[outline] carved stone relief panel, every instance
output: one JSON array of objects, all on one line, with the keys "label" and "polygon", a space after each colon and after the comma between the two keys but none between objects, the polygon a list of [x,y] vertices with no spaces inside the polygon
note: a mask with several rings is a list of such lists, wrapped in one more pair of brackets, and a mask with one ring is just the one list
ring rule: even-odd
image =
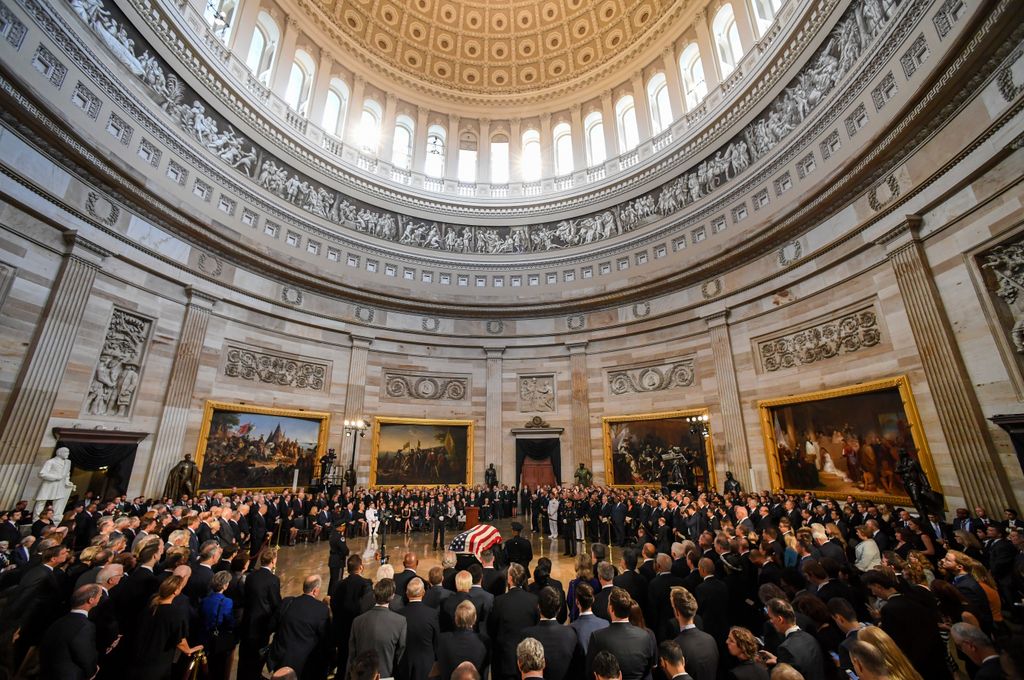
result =
[{"label": "carved stone relief panel", "polygon": [[867,303],[852,309],[845,310],[797,330],[790,330],[776,336],[754,341],[761,371],[766,373],[818,362],[878,345],[883,340],[877,312],[873,303]]},{"label": "carved stone relief panel", "polygon": [[270,385],[319,392],[325,391],[329,388],[328,377],[331,372],[331,363],[297,356],[272,350],[257,348],[238,343],[228,342],[226,346],[223,374],[228,377]]},{"label": "carved stone relief panel", "polygon": [[695,378],[694,366],[695,360],[693,355],[658,364],[608,370],[609,391],[615,395],[655,392],[691,386]]},{"label": "carved stone relief panel", "polygon": [[115,307],[109,322],[102,347],[82,411],[83,415],[126,418],[130,415],[140,380],[140,374],[154,320]]},{"label": "carved stone relief panel", "polygon": [[395,371],[385,371],[385,398],[399,400],[403,399],[426,400],[463,401],[469,396],[469,377],[456,375],[419,374]]},{"label": "carved stone relief panel", "polygon": [[556,396],[554,374],[532,374],[530,375],[519,375],[518,380],[519,406],[519,412],[555,412]]},{"label": "carved stone relief panel", "polygon": [[970,269],[986,317],[1019,398],[1024,399],[1024,231],[1019,231],[1008,238],[1003,237],[982,246],[972,254],[976,267]]}]

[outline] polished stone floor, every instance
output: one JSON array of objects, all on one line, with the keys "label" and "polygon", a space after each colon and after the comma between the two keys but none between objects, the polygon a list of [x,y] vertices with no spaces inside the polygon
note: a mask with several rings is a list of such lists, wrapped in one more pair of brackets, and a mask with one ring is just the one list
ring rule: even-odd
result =
[{"label": "polished stone floor", "polygon": [[[321,576],[326,587],[329,577],[327,565],[328,557],[328,545],[326,539],[316,543],[299,543],[292,547],[282,547],[279,555],[277,571],[282,583],[282,594],[286,596],[301,594],[302,581],[307,576],[315,573]],[[442,552],[433,550],[431,546],[432,535],[429,531],[407,535],[388,535],[386,543],[387,554],[397,571],[401,571],[402,558],[406,552],[413,552],[420,558],[417,573],[425,577],[432,566],[440,564]],[[534,557],[531,569],[536,565],[536,560],[543,556],[550,558],[553,564],[552,575],[566,585],[575,576],[574,558],[562,556],[563,544],[561,540],[554,542],[547,537],[532,533],[528,522],[519,519],[526,526],[522,536],[531,541]],[[365,575],[374,580],[378,564],[373,557],[379,549],[379,541],[370,542],[366,537],[356,537],[349,540],[349,549],[364,556]],[[512,537],[511,518],[492,522],[501,532],[504,541]],[[614,564],[621,558],[619,549],[613,549],[611,557]],[[450,542],[457,532],[447,531],[446,544]],[[589,551],[590,543],[582,547],[578,542],[578,549]]]}]

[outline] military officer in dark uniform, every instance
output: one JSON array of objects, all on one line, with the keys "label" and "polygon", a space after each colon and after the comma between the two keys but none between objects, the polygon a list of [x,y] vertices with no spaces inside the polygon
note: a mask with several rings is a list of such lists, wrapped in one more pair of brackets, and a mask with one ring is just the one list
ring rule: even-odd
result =
[{"label": "military officer in dark uniform", "polygon": [[328,594],[333,593],[335,584],[342,579],[342,571],[345,565],[350,552],[345,539],[345,523],[336,523],[331,530],[329,537],[329,569],[330,577],[328,589]]},{"label": "military officer in dark uniform", "polygon": [[511,526],[513,533],[513,537],[503,545],[507,564],[515,563],[519,564],[529,572],[529,566],[533,556],[532,547],[529,541],[524,538],[522,538],[520,534],[523,528],[522,524],[518,522],[513,522]]},{"label": "military officer in dark uniform", "polygon": [[440,495],[436,495],[434,501],[430,506],[428,510],[433,531],[433,547],[435,550],[440,549],[445,549],[445,532],[446,506]]},{"label": "military officer in dark uniform", "polygon": [[567,499],[560,504],[558,516],[559,530],[559,534],[563,540],[563,556],[576,556],[577,551],[576,546],[575,532],[576,512],[575,500]]}]

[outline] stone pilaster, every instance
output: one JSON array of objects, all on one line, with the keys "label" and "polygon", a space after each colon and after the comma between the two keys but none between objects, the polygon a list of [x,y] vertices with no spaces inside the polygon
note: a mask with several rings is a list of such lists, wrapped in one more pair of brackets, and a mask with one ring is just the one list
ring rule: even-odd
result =
[{"label": "stone pilaster", "polygon": [[[497,468],[500,482],[515,478],[514,457],[510,460],[506,460],[502,453],[503,426],[502,415],[502,356],[504,348],[497,347],[493,348],[485,348],[486,358],[486,403],[485,426],[485,451],[482,459],[483,467],[478,467],[474,460],[474,483],[483,483],[484,471],[492,462]],[[480,455],[474,458],[481,459]]]},{"label": "stone pilaster", "polygon": [[[714,361],[722,423],[715,423],[713,418],[710,424],[715,435],[713,442],[718,468],[731,470],[736,478],[744,481],[748,489],[762,488],[754,478],[745,430],[728,323],[728,309],[705,317]],[[719,480],[724,477],[719,473]]]},{"label": "stone pilaster", "polygon": [[571,482],[575,471],[580,461],[593,471],[593,453],[590,432],[589,391],[586,350],[587,342],[567,344],[570,357],[571,383],[571,408],[570,453],[568,459],[563,454],[562,467],[562,481]]},{"label": "stone pilaster", "polygon": [[160,420],[157,426],[152,452],[142,492],[155,497],[162,494],[167,474],[182,455],[182,448],[192,404],[202,351],[205,341],[210,314],[215,303],[215,298],[190,286],[186,290],[188,299],[164,399]]},{"label": "stone pilaster", "polygon": [[918,234],[922,218],[912,215],[904,222],[880,239],[877,243],[884,246],[891,263],[935,407],[964,496],[968,502],[998,508],[1008,507],[1008,499],[1014,497],[1004,475],[979,404],[953,333]]},{"label": "stone pilaster", "polygon": [[[363,411],[365,406],[365,392],[368,350],[373,341],[370,337],[352,335],[351,340],[351,346],[348,376],[346,387],[345,409],[344,420],[355,420],[362,419],[369,423],[369,419]],[[369,476],[369,456],[365,457],[366,463],[365,467],[360,467],[359,453],[357,449],[356,468],[357,483],[365,483]],[[344,453],[351,457],[351,449]],[[346,469],[350,458],[345,458]]]},{"label": "stone pilaster", "polygon": [[74,230],[65,234],[66,252],[40,320],[33,342],[0,425],[0,507],[9,508],[38,485],[30,479],[64,374],[100,264],[109,253],[82,238]]}]

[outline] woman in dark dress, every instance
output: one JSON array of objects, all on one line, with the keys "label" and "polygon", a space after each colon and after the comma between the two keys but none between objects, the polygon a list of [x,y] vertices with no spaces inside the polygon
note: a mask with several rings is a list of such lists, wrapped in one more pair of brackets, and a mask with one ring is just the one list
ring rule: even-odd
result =
[{"label": "woman in dark dress", "polygon": [[726,642],[726,646],[730,654],[735,658],[737,663],[729,672],[729,679],[734,680],[769,680],[769,674],[766,667],[757,660],[757,641],[753,634],[745,628],[739,627],[731,627]]},{"label": "woman in dark dress", "polygon": [[171,675],[176,650],[188,656],[204,648],[200,645],[193,648],[187,643],[189,608],[173,602],[181,594],[187,580],[177,574],[166,578],[161,584],[149,607],[140,615],[135,650],[135,661],[128,676],[134,680],[167,680]]}]

